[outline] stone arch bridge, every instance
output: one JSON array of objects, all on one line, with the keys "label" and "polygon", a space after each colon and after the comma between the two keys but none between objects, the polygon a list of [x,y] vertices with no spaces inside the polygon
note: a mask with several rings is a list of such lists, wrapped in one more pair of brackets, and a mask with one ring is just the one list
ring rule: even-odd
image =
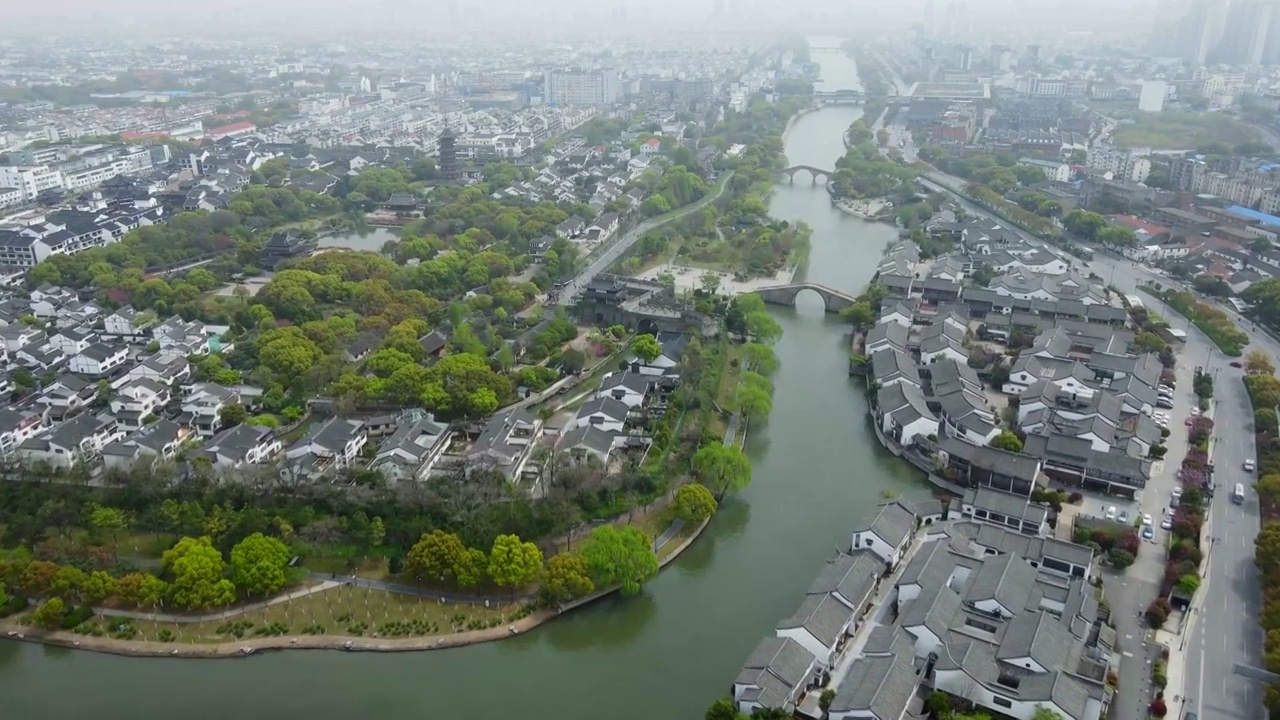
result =
[{"label": "stone arch bridge", "polygon": [[814,167],[806,165],[798,165],[783,169],[779,172],[787,176],[789,182],[793,182],[797,173],[808,173],[812,178],[816,185],[820,178],[824,182],[830,182],[834,171]]},{"label": "stone arch bridge", "polygon": [[830,313],[838,313],[856,302],[856,297],[847,293],[820,284],[808,282],[768,287],[759,289],[755,292],[765,303],[779,305],[794,306],[799,293],[806,290],[814,291],[823,300],[825,312]]}]

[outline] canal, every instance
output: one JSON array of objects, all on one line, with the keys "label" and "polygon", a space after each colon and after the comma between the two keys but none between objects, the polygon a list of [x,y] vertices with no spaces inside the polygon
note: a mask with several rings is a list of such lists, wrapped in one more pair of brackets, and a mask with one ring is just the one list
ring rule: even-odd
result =
[{"label": "canal", "polygon": [[[592,720],[604,714],[619,720],[692,720],[726,690],[753,646],[797,605],[822,564],[886,495],[925,496],[918,474],[877,446],[867,422],[862,391],[847,375],[847,337],[837,318],[825,315],[817,295],[802,292],[796,308],[776,312],[785,334],[776,348],[781,362],[771,419],[753,426],[747,448],[756,472],[748,489],[727,501],[698,542],[634,597],[604,600],[519,638],[456,650],[408,654],[349,654],[337,652],[284,652],[240,660],[131,659],[0,641],[0,703],[5,717],[55,719],[95,717],[164,720],[177,714],[189,720],[259,717],[322,720],[524,716]],[[894,228],[845,216],[832,207],[823,188],[803,179],[778,186],[769,206],[775,218],[806,222],[814,229],[809,266],[798,276],[853,293],[865,287]],[[808,114],[797,121],[785,145],[791,163],[831,168],[843,150],[840,137],[861,111],[840,106]],[[843,54],[814,54],[823,63],[823,89],[857,88],[856,68]]]}]

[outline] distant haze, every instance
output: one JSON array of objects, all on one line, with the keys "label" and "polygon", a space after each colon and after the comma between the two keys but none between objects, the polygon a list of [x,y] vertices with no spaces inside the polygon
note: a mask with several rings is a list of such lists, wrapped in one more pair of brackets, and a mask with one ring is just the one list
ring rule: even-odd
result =
[{"label": "distant haze", "polygon": [[[10,33],[60,35],[100,34],[107,28],[162,43],[180,40],[184,33],[208,37],[264,36],[284,40],[319,32],[402,35],[412,32],[429,33],[436,29],[500,33],[522,32],[529,41],[532,28],[546,36],[601,34],[653,35],[748,30],[838,33],[851,36],[870,35],[920,22],[927,7],[942,13],[950,0],[711,0],[427,0],[217,0],[211,3],[184,3],[171,0],[55,0],[48,2],[9,0],[0,4],[0,37]],[[975,31],[982,35],[1025,30],[1088,30],[1136,33],[1149,32],[1153,0],[964,0]]]}]

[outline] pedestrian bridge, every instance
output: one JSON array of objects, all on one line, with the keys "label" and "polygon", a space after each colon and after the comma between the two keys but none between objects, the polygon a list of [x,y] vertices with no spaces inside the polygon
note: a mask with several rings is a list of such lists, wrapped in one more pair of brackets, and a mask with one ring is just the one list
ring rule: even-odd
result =
[{"label": "pedestrian bridge", "polygon": [[793,182],[797,173],[808,173],[816,184],[820,179],[825,182],[830,182],[832,176],[834,171],[822,169],[806,165],[798,165],[783,169],[779,173],[787,175],[789,182]]},{"label": "pedestrian bridge", "polygon": [[820,284],[802,283],[768,287],[757,290],[755,294],[765,303],[779,305],[794,306],[798,295],[803,291],[812,291],[822,299],[826,313],[838,313],[856,302],[856,297],[847,293]]}]

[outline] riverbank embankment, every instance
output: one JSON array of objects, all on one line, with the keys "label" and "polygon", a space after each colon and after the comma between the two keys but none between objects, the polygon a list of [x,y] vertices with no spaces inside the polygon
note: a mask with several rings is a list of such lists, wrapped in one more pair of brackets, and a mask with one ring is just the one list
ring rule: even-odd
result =
[{"label": "riverbank embankment", "polygon": [[[374,636],[327,635],[294,635],[254,638],[229,642],[201,644],[117,639],[82,635],[69,631],[49,631],[22,625],[13,619],[0,621],[0,633],[10,640],[51,645],[100,653],[135,657],[210,658],[242,658],[266,651],[295,650],[339,650],[353,652],[412,652],[453,648],[496,641],[528,632],[568,612],[618,592],[620,588],[615,586],[554,609],[539,610],[525,617],[497,627],[439,635],[404,638],[382,638]],[[710,521],[708,517],[672,551],[658,562],[660,570],[674,561],[700,536]]]}]

